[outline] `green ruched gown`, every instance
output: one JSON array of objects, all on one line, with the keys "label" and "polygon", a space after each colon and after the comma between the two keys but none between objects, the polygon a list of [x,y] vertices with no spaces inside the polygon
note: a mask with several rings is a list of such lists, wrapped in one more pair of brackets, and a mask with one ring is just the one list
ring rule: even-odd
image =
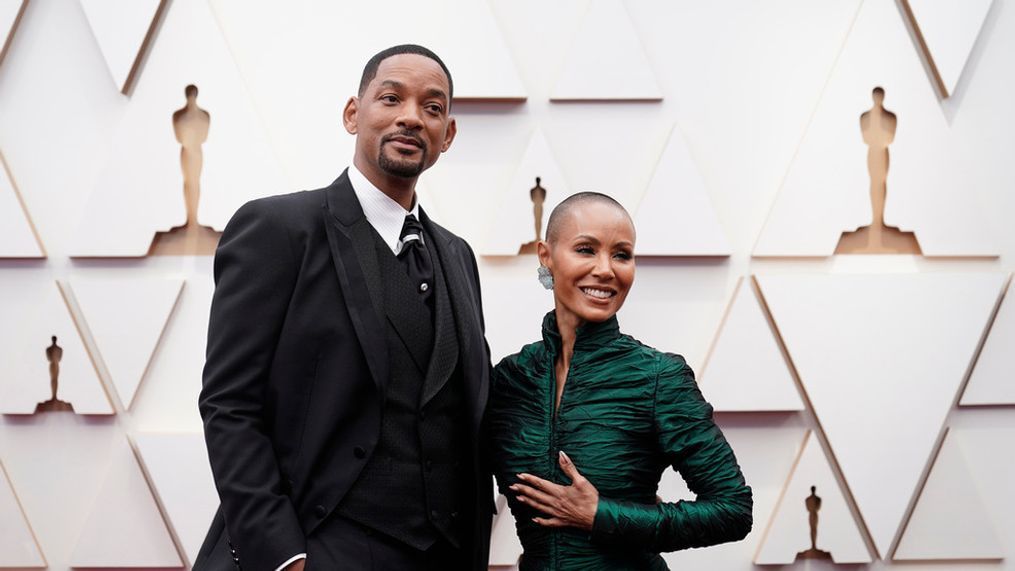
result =
[{"label": "green ruched gown", "polygon": [[[572,360],[558,410],[554,415],[555,387],[554,363],[562,345],[552,310],[543,320],[543,341],[527,345],[495,366],[487,415],[492,464],[500,492],[507,496],[524,550],[520,570],[659,570],[668,568],[658,553],[740,540],[752,527],[752,496],[730,447],[712,418],[712,407],[702,399],[692,372],[681,356],[660,352],[620,333],[616,317],[602,323],[587,323],[578,329]],[[509,488],[523,471],[563,485],[571,483],[558,465],[558,450],[566,452],[583,475],[597,488],[600,497],[592,531],[542,527],[531,520],[540,513],[519,502]],[[657,503],[656,492],[663,471],[671,466],[680,473],[697,500]]]}]

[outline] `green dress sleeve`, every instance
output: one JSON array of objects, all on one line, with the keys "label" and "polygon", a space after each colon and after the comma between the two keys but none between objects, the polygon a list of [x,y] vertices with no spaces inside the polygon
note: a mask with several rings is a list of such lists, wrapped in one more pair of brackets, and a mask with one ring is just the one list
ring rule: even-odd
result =
[{"label": "green dress sleeve", "polygon": [[592,540],[597,543],[633,546],[656,552],[674,551],[691,547],[701,547],[743,539],[752,527],[752,494],[744,479],[731,448],[712,418],[712,408],[703,398],[694,379],[693,373],[680,356],[661,353],[654,402],[654,422],[656,443],[666,462],[681,474],[696,500],[649,505],[600,497],[592,531]]}]

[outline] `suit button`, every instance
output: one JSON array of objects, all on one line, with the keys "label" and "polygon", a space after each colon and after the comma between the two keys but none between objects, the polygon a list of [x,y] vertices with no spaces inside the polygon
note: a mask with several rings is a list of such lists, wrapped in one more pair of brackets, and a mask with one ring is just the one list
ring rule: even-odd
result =
[{"label": "suit button", "polygon": [[440,512],[437,510],[431,510],[430,514],[433,519],[438,519],[440,516]]},{"label": "suit button", "polygon": [[453,520],[454,519],[458,517],[459,513],[460,512],[454,511],[450,514],[450,516]]},{"label": "suit button", "polygon": [[317,505],[314,509],[315,515],[319,518],[323,518],[327,515],[327,511],[324,505]]},{"label": "suit button", "polygon": [[353,451],[354,455],[356,458],[361,459],[365,458],[366,454],[366,453],[365,449],[359,446],[356,446]]},{"label": "suit button", "polygon": [[433,466],[431,460],[426,460],[425,463],[425,467],[428,472],[432,471]]}]

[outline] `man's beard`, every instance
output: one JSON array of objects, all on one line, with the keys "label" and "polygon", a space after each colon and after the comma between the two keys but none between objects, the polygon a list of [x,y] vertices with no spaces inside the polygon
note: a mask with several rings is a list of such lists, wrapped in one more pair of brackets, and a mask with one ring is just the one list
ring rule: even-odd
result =
[{"label": "man's beard", "polygon": [[391,175],[404,178],[413,178],[418,176],[423,172],[426,161],[426,149],[421,149],[420,157],[418,161],[414,162],[409,159],[400,160],[389,158],[382,148],[378,158],[378,166],[385,172]]}]

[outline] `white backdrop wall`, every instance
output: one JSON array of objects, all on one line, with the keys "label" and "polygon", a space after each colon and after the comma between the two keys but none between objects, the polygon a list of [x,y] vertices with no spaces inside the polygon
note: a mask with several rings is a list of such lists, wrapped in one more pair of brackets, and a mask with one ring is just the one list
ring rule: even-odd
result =
[{"label": "white backdrop wall", "polygon": [[[351,160],[352,138],[343,131],[339,115],[369,55],[395,42],[424,42],[446,58],[464,100],[454,103],[460,133],[450,151],[422,178],[437,219],[482,251],[495,223],[529,240],[531,219],[504,217],[505,204],[528,205],[529,167],[556,170],[567,189],[607,191],[635,212],[642,203],[667,205],[669,216],[646,219],[682,227],[715,220],[724,256],[668,256],[639,258],[636,284],[620,317],[623,330],[658,348],[683,354],[698,373],[705,396],[756,394],[757,409],[741,404],[718,415],[756,494],[755,529],[745,542],[667,556],[673,568],[736,570],[785,559],[808,547],[804,521],[803,496],[782,493],[816,481],[838,483],[821,514],[835,545],[849,545],[850,568],[934,570],[1015,569],[1015,457],[1010,452],[1015,410],[1001,398],[977,407],[958,406],[962,389],[989,331],[1010,331],[1011,309],[997,311],[1015,256],[1015,3],[938,3],[981,14],[953,20],[955,45],[926,37],[931,49],[965,64],[943,98],[904,6],[891,0],[676,1],[672,0],[455,0],[377,4],[314,1],[168,0],[128,94],[121,93],[123,54],[112,57],[102,49],[136,50],[158,7],[120,19],[126,41],[109,41],[91,10],[121,11],[120,1],[30,0],[0,64],[0,151],[11,183],[0,187],[0,247],[33,252],[18,215],[27,214],[48,258],[0,260],[0,391],[48,391],[48,378],[30,378],[50,341],[38,292],[57,281],[81,342],[66,340],[88,352],[66,360],[115,414],[86,416],[51,413],[0,416],[0,536],[22,538],[11,548],[0,537],[0,567],[32,567],[43,557],[50,567],[186,567],[192,562],[214,503],[200,446],[197,406],[212,277],[208,256],[115,257],[140,249],[180,213],[145,211],[146,205],[184,204],[170,114],[182,105],[187,81],[203,89],[197,102],[211,114],[202,203],[214,226],[237,199],[327,185]],[[899,185],[937,167],[954,183],[897,191],[908,202],[957,200],[994,256],[928,258],[909,256],[752,257],[774,205],[791,199],[780,194],[806,140],[821,140],[822,102],[842,99],[827,89],[847,84],[867,106],[872,87],[832,78],[868,77],[862,56],[839,57],[853,44],[897,62],[901,72],[877,71],[891,86],[884,105],[899,116],[899,136],[930,108],[944,150],[932,161],[902,161],[913,149],[890,150]],[[552,298],[536,284],[534,257],[484,256],[480,260],[488,335],[495,361],[533,339]],[[866,164],[859,127],[860,105],[841,119],[855,126],[848,140],[834,140],[816,154]],[[737,363],[737,346],[790,357],[785,367]],[[971,231],[964,216],[934,218],[937,244]],[[501,534],[493,547],[493,563],[511,566],[518,548]],[[992,384],[1015,384],[1012,360],[992,358]],[[140,164],[179,178],[130,179],[110,175]],[[777,231],[805,244],[792,220],[826,219],[790,205],[791,223]],[[905,454],[868,446],[877,433],[849,427],[880,427]],[[274,181],[238,197],[229,179]],[[669,500],[687,494],[678,478],[668,477],[660,493]],[[649,188],[698,193],[685,200],[645,195]],[[878,474],[894,474],[890,489],[876,487]],[[19,1],[3,0],[1,14],[16,13]],[[746,324],[724,340],[723,324]],[[776,386],[791,398],[774,402],[770,391]],[[829,399],[841,410],[823,422]],[[117,537],[117,550],[98,537]]]}]

